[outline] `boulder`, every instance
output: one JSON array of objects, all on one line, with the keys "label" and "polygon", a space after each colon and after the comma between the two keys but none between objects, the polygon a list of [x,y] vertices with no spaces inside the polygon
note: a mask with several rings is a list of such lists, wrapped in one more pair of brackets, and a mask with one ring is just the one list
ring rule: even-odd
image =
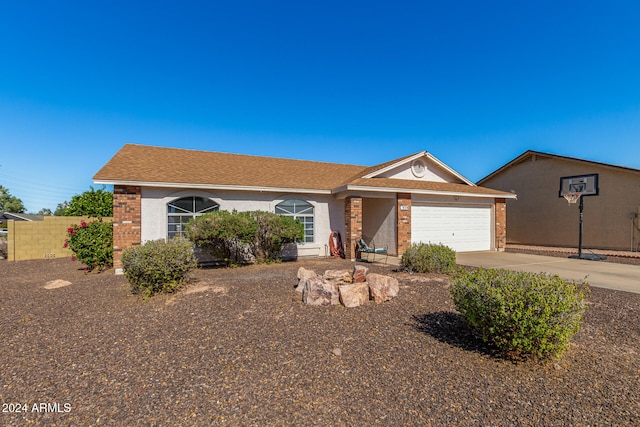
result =
[{"label": "boulder", "polygon": [[352,275],[354,284],[355,283],[362,283],[366,282],[366,277],[370,269],[366,267],[361,265],[356,265],[354,268]]},{"label": "boulder", "polygon": [[301,266],[298,270],[297,274],[298,282],[295,289],[299,292],[303,292],[307,279],[311,278],[318,277],[316,273],[312,270],[308,270]]},{"label": "boulder", "polygon": [[304,268],[305,267],[300,267],[298,270],[297,274],[297,278],[300,279],[313,277],[317,275],[313,270],[309,270]]},{"label": "boulder", "polygon": [[353,279],[349,270],[327,270],[324,274],[323,278],[329,281],[347,283],[352,283]]},{"label": "boulder", "polygon": [[302,298],[304,303],[310,305],[318,305],[322,306],[331,305],[337,305],[340,301],[338,285],[332,282],[323,280],[318,277],[314,277],[310,278],[304,279],[304,289],[302,293]]},{"label": "boulder", "polygon": [[339,285],[340,301],[345,307],[350,308],[357,307],[362,305],[366,303],[369,299],[369,287],[367,283],[359,283]]},{"label": "boulder", "polygon": [[399,291],[399,282],[393,277],[372,273],[367,276],[367,277],[371,298],[378,303],[382,303],[391,299],[397,295]]}]

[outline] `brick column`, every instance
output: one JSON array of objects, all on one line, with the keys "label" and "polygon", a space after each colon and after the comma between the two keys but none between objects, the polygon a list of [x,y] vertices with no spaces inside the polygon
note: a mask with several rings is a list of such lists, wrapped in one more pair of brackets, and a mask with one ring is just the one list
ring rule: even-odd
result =
[{"label": "brick column", "polygon": [[356,260],[356,255],[355,242],[362,237],[362,198],[360,197],[354,196],[345,198],[345,247],[345,255],[347,259]]},{"label": "brick column", "polygon": [[495,198],[495,249],[498,251],[504,251],[506,247],[507,236],[506,223],[506,199],[502,198]]},{"label": "brick column", "polygon": [[397,199],[396,207],[397,227],[397,256],[401,257],[405,250],[410,246],[412,241],[411,228],[411,212],[412,201],[410,193],[397,193],[396,197]]},{"label": "brick column", "polygon": [[114,266],[117,275],[122,273],[122,266],[121,257],[124,250],[141,243],[141,188],[138,186],[123,186],[115,185],[113,199],[113,236],[114,258]]}]

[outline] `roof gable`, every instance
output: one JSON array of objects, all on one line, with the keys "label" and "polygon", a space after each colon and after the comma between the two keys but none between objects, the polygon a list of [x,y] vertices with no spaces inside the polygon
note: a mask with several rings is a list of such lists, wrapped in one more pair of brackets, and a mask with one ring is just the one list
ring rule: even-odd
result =
[{"label": "roof gable", "polygon": [[603,168],[612,169],[635,173],[640,173],[640,169],[614,165],[577,158],[541,152],[532,150],[528,150],[490,174],[478,181],[478,185],[482,185],[489,180],[501,174],[507,170],[519,164],[537,157],[551,159],[555,159],[585,164]]},{"label": "roof gable", "polygon": [[362,178],[384,178],[399,179],[415,181],[449,183],[473,185],[473,183],[428,152],[422,150],[421,152],[371,168]]}]

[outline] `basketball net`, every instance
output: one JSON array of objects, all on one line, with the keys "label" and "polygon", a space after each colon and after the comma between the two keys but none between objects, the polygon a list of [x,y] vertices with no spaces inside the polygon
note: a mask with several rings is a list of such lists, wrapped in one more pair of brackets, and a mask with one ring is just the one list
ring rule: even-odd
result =
[{"label": "basketball net", "polygon": [[575,204],[581,196],[583,194],[579,192],[575,193],[566,193],[562,196],[567,200],[568,204]]}]

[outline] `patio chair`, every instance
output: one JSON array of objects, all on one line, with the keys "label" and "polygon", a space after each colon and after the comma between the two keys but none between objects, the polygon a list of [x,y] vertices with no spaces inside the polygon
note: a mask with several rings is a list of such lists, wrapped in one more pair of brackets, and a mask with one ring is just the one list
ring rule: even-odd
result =
[{"label": "patio chair", "polygon": [[[388,254],[388,250],[387,246],[380,247],[376,247],[374,242],[372,241],[370,246],[361,238],[356,241],[356,250],[358,259],[363,259],[362,256],[363,252],[367,256],[366,261],[369,262],[374,262],[376,254],[385,256],[384,263],[387,264]],[[371,261],[369,261],[369,254],[373,254],[373,257]]]}]

